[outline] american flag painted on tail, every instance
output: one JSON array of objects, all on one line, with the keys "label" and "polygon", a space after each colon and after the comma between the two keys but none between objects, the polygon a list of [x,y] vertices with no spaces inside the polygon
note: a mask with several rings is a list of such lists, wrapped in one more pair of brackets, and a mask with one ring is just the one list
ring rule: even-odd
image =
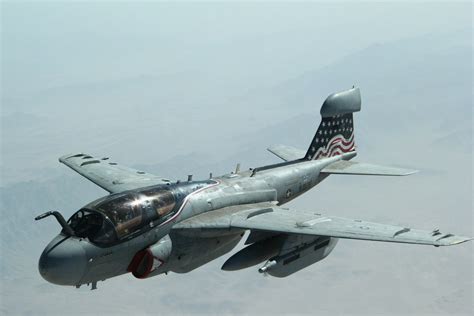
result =
[{"label": "american flag painted on tail", "polygon": [[305,156],[307,160],[312,160],[330,157],[353,151],[355,150],[354,136],[353,113],[348,113],[344,114],[327,117],[323,117],[321,122],[309,148]]}]

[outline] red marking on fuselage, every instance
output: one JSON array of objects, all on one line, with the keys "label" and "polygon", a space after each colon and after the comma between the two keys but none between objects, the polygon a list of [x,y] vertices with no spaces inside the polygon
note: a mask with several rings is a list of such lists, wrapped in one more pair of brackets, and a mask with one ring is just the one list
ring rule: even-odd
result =
[{"label": "red marking on fuselage", "polygon": [[199,189],[187,195],[184,200],[181,206],[178,210],[175,215],[174,215],[169,219],[164,222],[157,227],[159,227],[164,225],[168,223],[178,217],[191,197],[207,189],[209,189],[216,186],[220,184],[220,181],[218,180],[212,180],[216,182],[215,183],[205,187]]}]

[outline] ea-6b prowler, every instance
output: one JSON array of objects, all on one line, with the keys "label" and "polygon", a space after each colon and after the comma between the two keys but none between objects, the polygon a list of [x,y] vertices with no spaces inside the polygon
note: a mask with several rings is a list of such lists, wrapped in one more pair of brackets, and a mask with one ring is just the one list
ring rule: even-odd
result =
[{"label": "ea-6b prowler", "polygon": [[229,174],[194,182],[190,176],[186,182],[172,181],[158,176],[121,166],[105,157],[97,158],[81,153],[62,156],[60,161],[110,193],[80,209],[66,222],[59,212],[50,212],[37,216],[37,220],[53,214],[62,226],[62,231],[46,247],[39,260],[39,271],[43,278],[52,283],[62,285],[92,284],[92,289],[96,288],[97,282],[129,272],[141,279],[169,272],[187,273],[231,251],[239,242],[246,231],[250,231],[245,247],[227,260],[221,268],[227,271],[239,270],[263,263],[258,271],[276,277],[286,277],[325,258],[334,248],[339,238],[443,246],[458,244],[471,239],[438,230],[428,231],[319,214],[313,210],[309,211],[283,208],[282,205],[306,192],[332,174],[403,176],[416,171],[349,161],[355,156],[353,113],[361,109],[360,91],[358,87],[328,96],[320,111],[322,119],[307,152],[281,145],[270,147],[269,151],[281,158],[284,162]]}]

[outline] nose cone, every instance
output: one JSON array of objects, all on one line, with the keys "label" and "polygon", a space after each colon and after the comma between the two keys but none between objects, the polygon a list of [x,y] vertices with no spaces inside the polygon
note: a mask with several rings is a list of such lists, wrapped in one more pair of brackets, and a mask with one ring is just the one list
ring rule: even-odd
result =
[{"label": "nose cone", "polygon": [[84,274],[87,266],[87,260],[85,251],[81,244],[77,239],[69,238],[59,235],[46,247],[41,256],[39,262],[39,271],[42,277],[49,282],[60,285],[78,285]]}]

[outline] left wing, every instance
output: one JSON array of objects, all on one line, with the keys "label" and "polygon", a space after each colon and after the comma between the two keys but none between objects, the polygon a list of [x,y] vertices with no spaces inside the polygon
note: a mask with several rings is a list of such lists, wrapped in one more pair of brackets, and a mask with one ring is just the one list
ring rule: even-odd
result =
[{"label": "left wing", "polygon": [[198,215],[175,225],[172,229],[197,229],[201,230],[212,229],[229,229],[233,228],[268,231],[295,234],[302,234],[375,241],[405,243],[444,246],[455,245],[472,239],[458,236],[448,233],[442,233],[438,230],[428,231],[364,221],[356,219],[349,219],[322,215],[317,213],[304,211],[297,211],[279,207],[272,203],[261,203],[228,207]]},{"label": "left wing", "polygon": [[96,158],[86,154],[80,153],[62,156],[58,160],[83,176],[107,191],[111,193],[118,193],[127,190],[164,183],[169,183],[170,180],[154,175],[130,168],[122,166],[110,161],[108,157]]}]

